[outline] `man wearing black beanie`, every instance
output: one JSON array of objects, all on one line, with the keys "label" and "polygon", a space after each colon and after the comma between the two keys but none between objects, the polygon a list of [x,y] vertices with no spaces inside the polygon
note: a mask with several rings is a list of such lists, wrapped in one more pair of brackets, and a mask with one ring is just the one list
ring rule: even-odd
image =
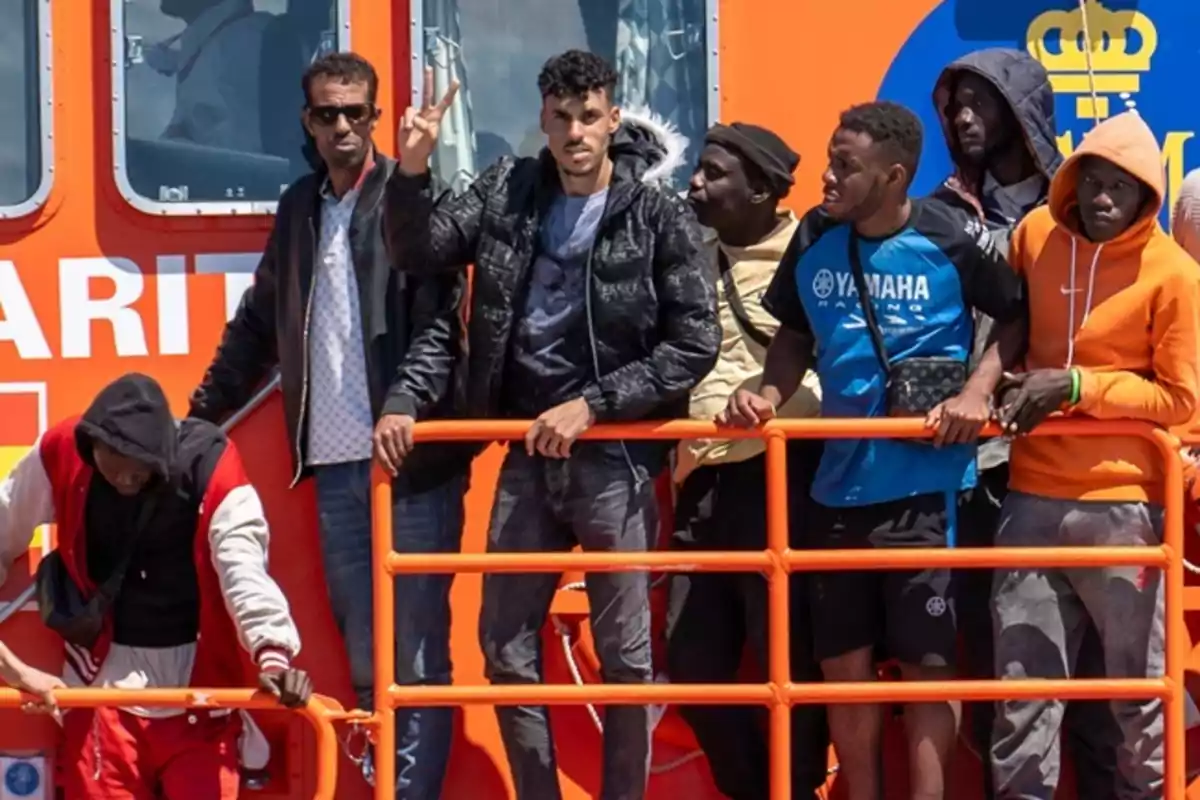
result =
[{"label": "man wearing black beanie", "polygon": [[[788,193],[799,158],[775,133],[752,124],[715,125],[709,132],[690,186],[689,200],[701,223],[712,230],[707,242],[721,269],[718,308],[722,339],[718,364],[691,392],[689,414],[694,419],[713,420],[737,387],[757,388],[762,375],[767,347],[779,324],[761,305],[761,298],[798,226],[794,214],[777,206]],[[669,675],[674,682],[725,683],[736,681],[746,643],[761,668],[766,666],[767,587],[762,575],[682,572],[673,578],[667,628]],[[712,550],[762,550],[766,545],[764,444],[758,439],[686,441],[680,444],[674,475],[677,487],[675,548]],[[684,706],[680,709],[708,758],[717,787],[730,798],[758,799],[769,795],[765,710],[758,707]],[[797,704],[792,713],[792,797],[810,800],[826,781],[828,738],[823,707]],[[795,681],[820,681],[822,676],[813,657],[806,588],[792,585],[791,662]],[[820,453],[820,442],[799,441],[789,443],[790,519],[799,524]],[[818,385],[813,373],[780,410],[781,416],[816,416],[819,410]],[[801,584],[807,579],[800,574],[791,580]]]}]

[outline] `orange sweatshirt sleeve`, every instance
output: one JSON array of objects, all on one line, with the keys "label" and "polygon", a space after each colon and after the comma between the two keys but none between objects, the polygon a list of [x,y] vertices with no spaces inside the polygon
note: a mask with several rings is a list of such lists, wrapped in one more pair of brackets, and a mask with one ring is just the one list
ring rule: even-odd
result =
[{"label": "orange sweatshirt sleeve", "polygon": [[1027,238],[1029,234],[1028,229],[1028,216],[1012,229],[1007,245],[1006,259],[1014,271],[1021,275],[1025,276],[1025,260],[1028,248]]},{"label": "orange sweatshirt sleeve", "polygon": [[1152,311],[1151,332],[1153,379],[1148,379],[1130,371],[1101,372],[1082,369],[1081,396],[1076,409],[1098,419],[1121,418],[1143,420],[1166,426],[1188,423],[1196,409],[1198,389],[1197,362],[1200,357],[1200,284],[1194,275],[1181,270],[1172,274],[1161,286]]}]

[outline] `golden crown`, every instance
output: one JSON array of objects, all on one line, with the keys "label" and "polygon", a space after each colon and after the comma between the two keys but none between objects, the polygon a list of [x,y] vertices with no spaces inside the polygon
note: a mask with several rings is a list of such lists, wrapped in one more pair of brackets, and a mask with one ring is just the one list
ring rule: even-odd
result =
[{"label": "golden crown", "polygon": [[[1098,72],[1144,72],[1149,70],[1151,57],[1157,48],[1158,39],[1156,28],[1147,16],[1136,10],[1113,11],[1105,8],[1099,0],[1085,0],[1087,31],[1091,41],[1091,58],[1093,69]],[[1048,11],[1035,18],[1027,28],[1027,49],[1050,72],[1083,72],[1087,70],[1087,55],[1085,51],[1084,12],[1080,9],[1069,11]],[[1130,53],[1127,49],[1132,46],[1131,31],[1137,33],[1138,48]],[[1047,49],[1047,43],[1056,43],[1055,52]]]}]

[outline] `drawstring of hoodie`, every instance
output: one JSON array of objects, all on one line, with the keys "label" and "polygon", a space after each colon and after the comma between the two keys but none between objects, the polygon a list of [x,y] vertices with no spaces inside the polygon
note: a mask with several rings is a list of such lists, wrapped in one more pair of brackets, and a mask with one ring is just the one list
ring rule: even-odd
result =
[{"label": "drawstring of hoodie", "polygon": [[[1065,368],[1070,369],[1073,364],[1076,331],[1075,324],[1076,269],[1077,261],[1078,241],[1076,237],[1071,236],[1071,258],[1067,292],[1068,296],[1069,316],[1067,335],[1067,356]],[[1090,266],[1088,278],[1088,284],[1082,318],[1079,326],[1080,330],[1086,323],[1092,307],[1094,292],[1095,275],[1103,244],[1097,244]]]}]

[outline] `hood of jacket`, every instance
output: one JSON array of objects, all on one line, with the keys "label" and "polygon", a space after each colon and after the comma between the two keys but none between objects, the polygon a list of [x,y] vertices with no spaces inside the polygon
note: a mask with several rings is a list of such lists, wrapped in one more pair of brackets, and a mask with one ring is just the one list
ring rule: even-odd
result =
[{"label": "hood of jacket", "polygon": [[990,48],[973,52],[955,61],[944,69],[935,85],[933,100],[948,148],[956,170],[950,181],[958,184],[955,188],[977,199],[982,189],[984,175],[962,156],[949,112],[955,80],[964,72],[973,72],[994,86],[1013,112],[1023,132],[1026,147],[1038,168],[1047,179],[1051,179],[1063,162],[1057,143],[1054,110],[1054,95],[1046,72],[1039,62],[1023,51],[1007,48]]},{"label": "hood of jacket", "polygon": [[1079,161],[1088,156],[1103,158],[1131,174],[1150,188],[1152,196],[1144,206],[1138,218],[1127,229],[1104,246],[1143,242],[1159,229],[1158,216],[1164,201],[1166,183],[1160,148],[1151,129],[1135,111],[1126,111],[1103,121],[1086,134],[1079,145],[1056,173],[1050,185],[1049,206],[1055,221],[1075,234],[1080,232],[1077,195]]},{"label": "hood of jacket", "polygon": [[99,392],[76,426],[75,431],[76,446],[80,456],[89,466],[95,467],[93,452],[94,442],[101,442],[122,455],[151,467],[156,475],[164,480],[171,477],[177,458],[179,433],[167,399],[160,385],[151,377],[135,372],[118,378]]},{"label": "hood of jacket", "polygon": [[622,109],[621,116],[622,121],[610,146],[610,155],[614,162],[614,170],[616,179],[631,179],[652,185],[665,185],[669,182],[674,172],[684,164],[689,141],[672,123],[651,111],[643,108]]}]

